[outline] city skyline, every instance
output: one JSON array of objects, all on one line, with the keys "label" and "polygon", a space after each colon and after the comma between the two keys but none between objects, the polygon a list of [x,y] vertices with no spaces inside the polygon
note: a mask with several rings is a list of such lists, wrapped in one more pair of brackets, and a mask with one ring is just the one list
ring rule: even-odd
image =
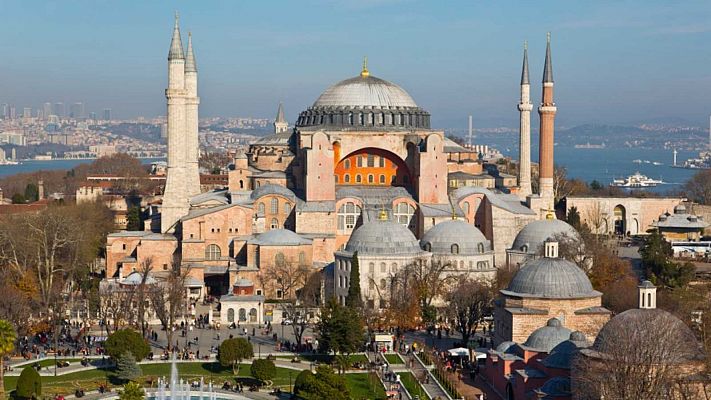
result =
[{"label": "city skyline", "polygon": [[[76,2],[70,4],[43,2],[31,10],[16,1],[5,5],[8,21],[0,29],[7,42],[5,66],[0,81],[0,103],[14,104],[19,113],[27,105],[39,110],[45,102],[63,102],[66,108],[79,101],[87,105],[86,114],[110,108],[123,118],[165,116],[163,96],[165,65],[174,10],[179,10],[185,32],[193,30],[197,63],[201,72],[201,116],[247,116],[272,118],[279,101],[284,103],[287,118],[291,123],[326,87],[358,73],[362,57],[367,55],[372,74],[403,86],[419,104],[432,112],[433,125],[445,128],[465,128],[467,115],[474,115],[474,126],[516,126],[517,87],[523,41],[528,39],[533,103],[539,104],[546,31],[551,31],[561,125],[595,122],[614,123],[676,118],[702,124],[708,114],[706,89],[711,76],[704,68],[711,59],[705,44],[711,36],[711,29],[701,24],[711,8],[708,4],[687,4],[682,7],[636,1],[619,4],[571,4],[556,2],[511,7],[452,1],[445,10],[419,1],[376,0],[357,3],[318,1],[295,4],[280,1],[264,4],[216,2],[202,8],[187,2],[146,4],[125,1],[120,9],[108,3]],[[19,23],[33,26],[33,31],[22,30]]]}]

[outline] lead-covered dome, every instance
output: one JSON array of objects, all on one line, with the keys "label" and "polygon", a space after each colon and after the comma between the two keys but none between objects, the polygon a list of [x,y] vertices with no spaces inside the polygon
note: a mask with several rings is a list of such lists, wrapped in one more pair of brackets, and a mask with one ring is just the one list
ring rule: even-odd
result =
[{"label": "lead-covered dome", "polygon": [[418,107],[410,95],[403,89],[394,83],[369,75],[367,76],[358,76],[341,81],[331,86],[324,91],[314,103],[312,107],[376,107],[380,108],[411,107]]},{"label": "lead-covered dome", "polygon": [[530,334],[524,345],[530,348],[547,353],[548,353],[556,346],[570,338],[571,331],[563,326],[560,320],[556,318],[552,318],[547,321],[546,326],[537,329]]},{"label": "lead-covered dome", "polygon": [[436,254],[452,254],[454,245],[457,250],[456,254],[463,255],[473,255],[482,254],[491,251],[491,245],[481,231],[473,225],[461,220],[448,220],[435,225],[424,234],[420,242],[422,248]]},{"label": "lead-covered dome", "polygon": [[357,251],[359,255],[408,255],[415,256],[424,252],[419,248],[419,243],[413,233],[406,227],[397,223],[387,220],[376,220],[374,221],[366,222],[352,233],[345,247],[345,251],[353,253]]},{"label": "lead-covered dome", "polygon": [[516,237],[510,250],[520,252],[531,254],[535,254],[545,241],[551,239],[560,241],[565,238],[576,240],[581,240],[577,231],[570,225],[563,221],[555,219],[547,219],[534,221],[526,225],[519,233]]},{"label": "lead-covered dome", "polygon": [[591,298],[602,294],[594,290],[590,281],[583,270],[575,264],[562,258],[555,258],[546,257],[527,261],[515,275],[506,289],[500,292],[506,295],[517,297],[560,299]]}]

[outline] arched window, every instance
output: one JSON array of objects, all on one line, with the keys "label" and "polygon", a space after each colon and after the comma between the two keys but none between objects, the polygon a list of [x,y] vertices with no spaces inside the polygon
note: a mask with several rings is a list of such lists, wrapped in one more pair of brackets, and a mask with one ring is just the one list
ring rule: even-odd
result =
[{"label": "arched window", "polygon": [[478,252],[480,253],[484,253],[485,251],[485,247],[483,243],[478,243],[477,248],[478,248]]},{"label": "arched window", "polygon": [[350,183],[350,176],[349,174],[345,174],[344,177],[344,183]]},{"label": "arched window", "polygon": [[347,202],[340,207],[338,211],[338,231],[348,231],[352,230],[355,226],[356,222],[361,213],[361,207],[352,202]]},{"label": "arched window", "polygon": [[528,251],[528,245],[524,245],[522,246],[521,247],[521,251],[525,253],[529,252]]},{"label": "arched window", "polygon": [[363,157],[359,155],[358,157],[357,155],[357,167],[359,167],[359,168],[363,166]]},{"label": "arched window", "polygon": [[383,273],[387,273],[387,268],[386,263],[382,262],[380,265],[380,272]]},{"label": "arched window", "polygon": [[350,169],[350,160],[346,159],[344,162],[344,169]]},{"label": "arched window", "polygon": [[391,268],[391,273],[394,274],[396,273],[397,269],[397,263],[392,263]]},{"label": "arched window", "polygon": [[415,208],[411,205],[405,202],[402,202],[395,205],[393,214],[394,218],[398,223],[411,229],[414,228],[415,222],[416,222],[413,217],[415,213]]},{"label": "arched window", "polygon": [[360,183],[362,182],[362,178],[360,174],[357,174],[356,177],[356,183]]},{"label": "arched window", "polygon": [[276,198],[272,198],[270,202],[270,213],[274,214],[278,213],[278,199]]},{"label": "arched window", "polygon": [[470,209],[470,205],[469,202],[464,202],[462,206],[463,211],[466,217],[467,215],[468,217]]},{"label": "arched window", "polygon": [[349,125],[353,125],[354,122],[353,117],[353,113],[351,112],[349,112],[348,117],[348,123]]},{"label": "arched window", "polygon": [[254,323],[255,322],[257,321],[257,311],[255,308],[251,308],[249,314],[250,322]]},{"label": "arched window", "polygon": [[431,252],[431,243],[427,242],[424,246],[424,250],[428,252]]},{"label": "arched window", "polygon": [[235,313],[235,312],[233,308],[229,308],[228,311],[227,316],[228,322],[232,323],[233,321],[234,323]]},{"label": "arched window", "polygon": [[385,184],[386,180],[386,179],[385,175],[381,174],[379,177],[379,183],[381,184]]},{"label": "arched window", "polygon": [[385,158],[383,156],[379,156],[379,166],[380,168],[384,168],[385,166]]},{"label": "arched window", "polygon": [[[243,180],[240,180],[239,183],[240,189],[243,189],[244,188],[244,184]],[[232,310],[233,312],[234,314],[234,310]]]},{"label": "arched window", "polygon": [[279,223],[277,218],[272,218],[271,221],[270,228],[273,229],[278,229],[279,227]]},{"label": "arched window", "polygon": [[263,203],[259,203],[258,208],[258,212],[263,215],[265,212],[265,204]]},{"label": "arched window", "polygon": [[283,253],[279,252],[275,255],[275,266],[279,266],[277,267],[284,266],[285,264],[285,257]]},{"label": "arched window", "polygon": [[464,269],[464,261],[462,260],[460,260],[459,265],[460,269]]},{"label": "arched window", "polygon": [[301,265],[305,265],[306,263],[306,257],[304,252],[302,251],[300,251],[298,256],[299,264]]},{"label": "arched window", "polygon": [[219,246],[215,244],[212,244],[208,245],[205,251],[205,259],[208,260],[219,260],[221,256],[221,250]]},{"label": "arched window", "polygon": [[375,156],[372,154],[368,154],[367,157],[367,167],[372,168],[375,166]]},{"label": "arched window", "polygon": [[459,248],[458,244],[452,244],[451,246],[451,250],[452,254],[459,254]]},{"label": "arched window", "polygon": [[246,311],[244,308],[240,308],[238,313],[239,319],[240,322],[246,321]]},{"label": "arched window", "polygon": [[374,183],[374,176],[371,174],[369,174],[368,177],[368,183],[370,184]]},{"label": "arched window", "polygon": [[369,262],[369,274],[373,275],[375,272],[375,263],[371,262],[370,264]]},{"label": "arched window", "polygon": [[284,204],[284,213],[288,216],[291,212],[291,204],[287,202],[287,203]]}]

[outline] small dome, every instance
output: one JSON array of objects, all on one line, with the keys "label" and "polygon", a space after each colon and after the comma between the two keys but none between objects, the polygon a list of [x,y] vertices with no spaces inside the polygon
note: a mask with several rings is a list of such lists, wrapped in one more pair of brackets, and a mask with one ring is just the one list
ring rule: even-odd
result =
[{"label": "small dome", "polygon": [[[618,349],[643,349],[657,345],[674,346],[674,351],[667,354],[669,364],[683,363],[688,361],[701,359],[705,357],[702,347],[689,327],[678,318],[670,313],[660,309],[630,309],[615,316],[604,325],[598,334],[592,348],[596,352],[604,354],[609,353],[613,354]],[[643,351],[624,355],[632,362],[648,362]]]},{"label": "small dome", "polygon": [[557,376],[550,379],[543,384],[536,392],[547,394],[546,399],[551,397],[555,398],[564,397],[569,397],[572,393],[571,382],[569,377]]},{"label": "small dome", "polygon": [[502,353],[506,353],[510,348],[516,344],[515,342],[509,341],[505,341],[501,343],[496,347],[496,351]]},{"label": "small dome", "polygon": [[674,207],[674,214],[686,214],[686,208],[685,206],[680,204]]},{"label": "small dome", "polygon": [[355,77],[341,81],[325,90],[319,97],[313,105],[313,107],[376,107],[380,108],[397,107],[417,107],[417,105],[409,94],[404,90],[395,84],[373,76],[364,76],[360,75]]},{"label": "small dome", "polygon": [[543,363],[546,367],[562,369],[571,369],[572,361],[580,348],[585,348],[591,345],[587,340],[586,336],[581,332],[575,331],[570,334],[569,339],[562,342],[554,347],[550,352],[548,356],[544,359]]},{"label": "small dome", "polygon": [[524,345],[535,350],[548,353],[557,345],[570,338],[571,331],[563,326],[561,322],[556,318],[551,318],[547,323],[545,327],[538,328],[529,336]]},{"label": "small dome", "polygon": [[452,254],[452,249],[453,245],[458,245],[458,254],[463,255],[474,255],[491,251],[491,247],[490,243],[482,233],[473,225],[461,220],[449,220],[435,225],[424,234],[420,242],[423,249],[430,251],[436,254]]},{"label": "small dome", "polygon": [[515,275],[506,289],[501,291],[503,294],[516,297],[524,297],[566,299],[598,297],[600,293],[594,290],[590,281],[583,270],[572,262],[559,258],[540,258],[526,262]]},{"label": "small dome", "polygon": [[[134,271],[125,277],[120,283],[124,285],[128,285],[132,286],[139,285],[143,282],[143,276],[139,271]],[[146,278],[144,283],[147,285],[152,285],[158,282],[154,278],[151,274],[148,274]]]},{"label": "small dome", "polygon": [[580,241],[581,239],[577,231],[570,225],[563,221],[555,219],[547,219],[534,221],[528,224],[519,232],[514,241],[511,250],[515,251],[519,251],[530,254],[535,254],[547,239],[560,240],[563,236]]},{"label": "small dome", "polygon": [[410,255],[415,256],[424,252],[419,248],[419,243],[413,233],[406,227],[400,224],[387,220],[377,220],[367,222],[356,229],[351,235],[344,250],[352,253],[357,251],[359,255]]},{"label": "small dome", "polygon": [[258,235],[257,237],[248,241],[249,244],[253,244],[266,246],[273,245],[290,246],[307,245],[313,242],[309,239],[304,238],[292,231],[285,229],[273,229]]}]

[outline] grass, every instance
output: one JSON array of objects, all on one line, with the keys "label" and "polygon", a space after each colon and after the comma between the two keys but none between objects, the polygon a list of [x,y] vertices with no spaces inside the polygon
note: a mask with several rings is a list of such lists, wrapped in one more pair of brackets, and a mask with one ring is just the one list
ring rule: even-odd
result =
[{"label": "grass", "polygon": [[[98,389],[99,385],[108,382],[109,386],[115,387],[121,385],[113,371],[108,369],[96,369],[92,370],[77,372],[56,377],[52,376],[42,376],[43,393],[50,395],[59,394],[72,394],[75,389],[81,387],[86,391]],[[202,376],[207,382],[211,379],[215,382],[220,384],[226,380],[233,380],[234,376],[230,367],[225,368],[214,362],[204,363],[177,363],[178,371],[180,378],[191,380],[198,380]],[[169,363],[161,363],[157,364],[146,364],[140,365],[144,375],[143,383],[147,382],[148,378],[169,377],[171,367]],[[289,374],[291,373],[291,381],[295,380],[298,371],[277,367],[277,373],[272,384],[276,386],[288,387],[290,382]],[[247,386],[258,383],[250,375],[250,364],[241,364],[237,376],[240,381]],[[15,389],[18,376],[5,376],[5,390],[10,391]]]},{"label": "grass", "polygon": [[395,353],[393,354],[385,354],[385,358],[389,364],[404,364],[404,362],[400,356],[399,354]]},{"label": "grass", "polygon": [[411,372],[405,372],[403,373],[399,373],[402,383],[409,392],[411,396],[418,396],[422,399],[430,400],[430,398],[423,389]]},{"label": "grass", "polygon": [[[54,358],[45,358],[37,361],[40,365],[42,368],[49,367],[54,367],[55,363],[55,362]],[[58,359],[58,361],[62,362],[77,363],[78,363],[82,360],[79,358],[75,359]],[[25,365],[21,367],[21,369],[25,367],[26,366],[31,366],[35,364],[34,362],[26,364]]]},{"label": "grass", "polygon": [[356,400],[367,399],[379,400],[386,399],[385,391],[377,377],[371,376],[367,373],[354,373],[350,374],[344,374],[346,380],[346,384],[349,390],[351,398]]},{"label": "grass", "polygon": [[[335,356],[328,354],[301,354],[297,357],[303,362],[316,362],[330,364],[334,361]],[[351,364],[357,362],[365,364],[369,361],[364,354],[353,354],[349,356],[349,361]],[[287,355],[277,355],[276,358],[279,359],[285,359],[290,360],[295,356]]]}]

